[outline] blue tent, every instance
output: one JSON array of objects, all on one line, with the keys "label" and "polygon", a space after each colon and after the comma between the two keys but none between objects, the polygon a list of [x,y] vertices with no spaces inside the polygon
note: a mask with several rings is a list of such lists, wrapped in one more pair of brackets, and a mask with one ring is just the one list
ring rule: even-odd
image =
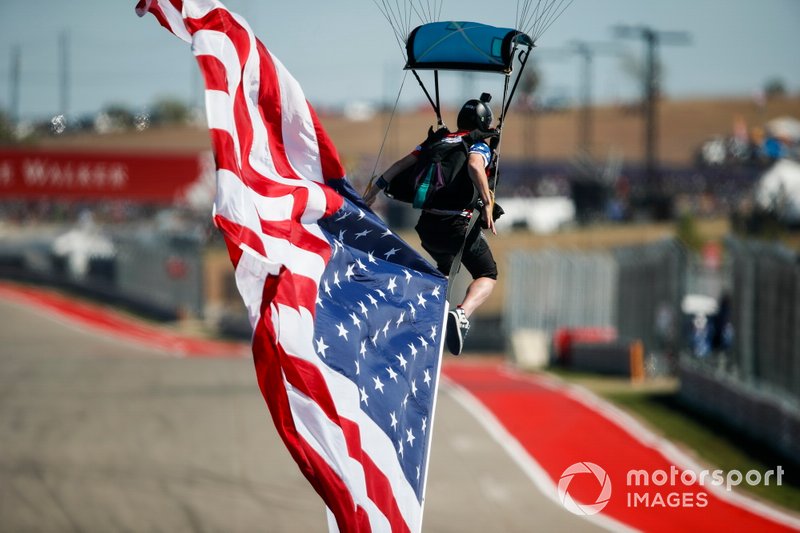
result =
[{"label": "blue tent", "polygon": [[509,74],[512,69],[512,63],[517,48],[521,46],[530,48],[535,45],[529,36],[519,31],[508,28],[501,28],[479,23],[459,21],[446,21],[425,24],[413,29],[406,42],[407,58],[406,68],[414,70],[424,69],[431,70],[461,70],[495,72]]}]

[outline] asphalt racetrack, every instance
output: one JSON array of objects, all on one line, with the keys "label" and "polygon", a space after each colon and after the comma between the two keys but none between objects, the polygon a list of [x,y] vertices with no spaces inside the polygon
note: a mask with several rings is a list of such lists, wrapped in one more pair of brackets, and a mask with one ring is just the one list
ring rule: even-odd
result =
[{"label": "asphalt racetrack", "polygon": [[[85,532],[147,531],[302,532],[328,531],[322,502],[302,476],[277,435],[257,386],[250,358],[187,357],[80,326],[47,311],[4,298],[0,302],[0,531]],[[481,425],[447,382],[440,388],[423,528],[425,532],[464,532],[599,531],[599,525],[565,511],[552,497],[544,494]]]}]

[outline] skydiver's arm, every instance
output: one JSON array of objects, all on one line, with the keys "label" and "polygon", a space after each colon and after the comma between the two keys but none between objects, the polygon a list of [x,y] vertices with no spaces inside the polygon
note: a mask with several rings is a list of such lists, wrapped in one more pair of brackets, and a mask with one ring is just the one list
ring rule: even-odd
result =
[{"label": "skydiver's arm", "polygon": [[492,233],[496,235],[497,233],[492,215],[493,205],[493,200],[485,168],[486,162],[483,156],[477,153],[470,153],[468,160],[468,169],[469,175],[475,186],[478,192],[483,205],[481,209],[483,217]]},{"label": "skydiver's arm", "polygon": [[373,204],[378,193],[383,189],[399,174],[403,171],[412,166],[417,162],[417,157],[413,152],[397,161],[384,172],[373,185],[365,193],[363,197],[365,202],[369,207]]}]

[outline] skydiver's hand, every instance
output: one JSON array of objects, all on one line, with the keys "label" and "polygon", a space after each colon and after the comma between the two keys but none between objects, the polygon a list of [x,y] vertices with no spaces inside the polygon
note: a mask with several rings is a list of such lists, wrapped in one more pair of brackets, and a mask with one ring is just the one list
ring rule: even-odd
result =
[{"label": "skydiver's hand", "polygon": [[373,177],[367,190],[363,196],[363,200],[369,208],[374,203],[375,199],[380,191],[385,189],[388,185],[388,181],[381,175],[376,179]]},{"label": "skydiver's hand", "polygon": [[375,200],[380,189],[378,187],[372,186],[367,190],[363,196],[363,200],[368,207],[371,207]]},{"label": "skydiver's hand", "polygon": [[495,235],[497,235],[497,232],[493,217],[492,208],[489,204],[484,204],[481,209],[483,210],[481,215],[486,225],[486,229],[489,229]]}]

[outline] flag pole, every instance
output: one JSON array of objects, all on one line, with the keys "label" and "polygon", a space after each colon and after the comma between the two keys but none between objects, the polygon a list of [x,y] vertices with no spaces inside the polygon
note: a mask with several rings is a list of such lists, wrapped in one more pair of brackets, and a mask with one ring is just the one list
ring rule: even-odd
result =
[{"label": "flag pole", "polygon": [[438,355],[439,361],[433,395],[431,411],[431,417],[427,439],[427,449],[425,463],[425,469],[421,494],[421,502],[419,528],[417,533],[421,533],[422,529],[422,522],[424,518],[424,514],[430,459],[432,444],[432,440],[439,388],[443,363],[443,352],[445,341],[445,333],[446,321],[449,311],[449,302],[446,302],[444,309],[444,315],[440,323],[441,325]]}]

